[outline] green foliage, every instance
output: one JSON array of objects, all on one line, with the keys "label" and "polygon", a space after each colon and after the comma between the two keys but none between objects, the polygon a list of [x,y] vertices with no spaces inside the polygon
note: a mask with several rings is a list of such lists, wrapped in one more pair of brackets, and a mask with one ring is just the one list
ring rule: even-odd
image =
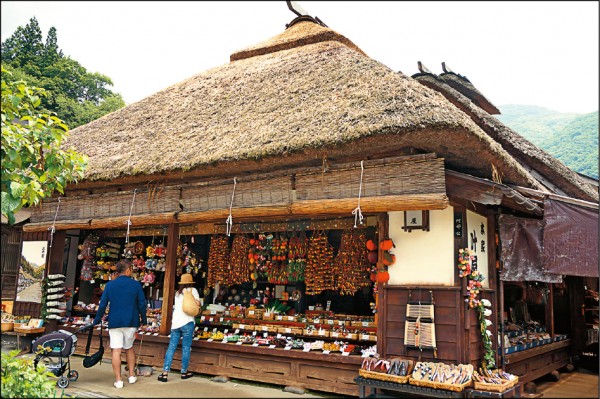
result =
[{"label": "green foliage", "polygon": [[33,366],[33,360],[21,357],[17,357],[19,350],[14,350],[9,353],[3,353],[1,359],[1,398],[47,398],[56,396],[56,392],[55,388],[56,382],[52,379],[53,374],[47,371],[43,365],[38,365],[36,370]]},{"label": "green foliage", "polygon": [[30,87],[23,81],[14,81],[10,72],[2,68],[1,77],[2,98],[1,105],[1,213],[7,217],[10,223],[14,223],[14,214],[24,206],[33,206],[38,204],[40,200],[52,194],[55,190],[63,194],[65,185],[82,177],[87,163],[87,158],[78,154],[73,150],[61,150],[60,145],[67,138],[68,127],[61,119],[48,113],[40,113],[39,108],[42,97],[46,95],[45,90],[37,87]]},{"label": "green foliage", "polygon": [[571,169],[577,172],[591,177],[598,178],[599,145],[598,112],[584,114],[560,113],[540,107],[517,105],[501,106],[502,115],[496,116],[499,120],[543,150],[555,157]]},{"label": "green foliage", "polygon": [[45,45],[42,41],[42,34],[37,21],[34,16],[26,27],[20,27],[1,45],[2,65],[6,70],[11,71],[18,80],[23,80],[34,86],[44,88],[48,94],[41,98],[41,108],[47,112],[54,112],[72,128],[88,123],[106,114],[121,108],[126,105],[120,94],[113,93],[108,87],[113,85],[112,80],[107,76],[97,73],[90,73],[78,62],[64,55],[58,46],[57,32],[54,27],[50,28]]}]

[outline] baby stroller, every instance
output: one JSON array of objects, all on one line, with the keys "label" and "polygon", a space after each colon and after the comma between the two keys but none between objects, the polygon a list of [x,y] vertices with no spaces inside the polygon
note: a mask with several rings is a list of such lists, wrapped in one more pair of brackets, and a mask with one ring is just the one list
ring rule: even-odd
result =
[{"label": "baby stroller", "polygon": [[[76,381],[79,376],[78,372],[70,369],[70,357],[75,351],[77,339],[75,334],[85,329],[85,327],[72,333],[62,330],[55,332],[49,333],[38,338],[32,342],[32,348],[36,354],[34,361],[34,367],[36,368],[40,361],[48,370],[58,377],[57,386],[64,389],[68,387],[70,381]],[[63,375],[68,371],[66,376]]]}]

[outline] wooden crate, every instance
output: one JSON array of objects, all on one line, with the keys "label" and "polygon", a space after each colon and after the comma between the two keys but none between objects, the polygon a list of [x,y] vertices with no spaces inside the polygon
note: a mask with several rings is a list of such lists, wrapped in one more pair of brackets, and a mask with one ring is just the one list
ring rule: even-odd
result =
[{"label": "wooden crate", "polygon": [[264,312],[264,310],[262,309],[245,309],[244,315],[245,313],[245,318],[256,319],[262,319]]}]

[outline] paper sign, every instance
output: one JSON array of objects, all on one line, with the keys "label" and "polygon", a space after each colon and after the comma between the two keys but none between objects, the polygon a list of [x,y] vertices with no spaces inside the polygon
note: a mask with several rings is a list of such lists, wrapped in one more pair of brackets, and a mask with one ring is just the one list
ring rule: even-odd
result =
[{"label": "paper sign", "polygon": [[342,352],[342,356],[349,356],[351,352]]}]

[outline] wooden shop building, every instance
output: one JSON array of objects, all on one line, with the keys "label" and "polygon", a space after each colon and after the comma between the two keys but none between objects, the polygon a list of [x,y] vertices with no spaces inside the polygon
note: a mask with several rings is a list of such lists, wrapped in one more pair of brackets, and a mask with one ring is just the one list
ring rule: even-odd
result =
[{"label": "wooden shop building", "polygon": [[[430,361],[480,364],[484,352],[477,314],[467,306],[467,280],[458,276],[459,249],[470,248],[477,257],[477,268],[485,278],[480,296],[492,302],[492,339],[497,363],[527,382],[570,363],[586,346],[586,320],[576,308],[585,302],[582,287],[598,292],[597,243],[598,183],[575,173],[494,118],[500,112],[464,77],[447,69],[437,76],[419,64],[419,73],[408,77],[369,57],[349,39],[307,15],[292,20],[281,34],[232,54],[228,63],[201,73],[72,131],[67,144],[90,158],[84,181],[68,186],[64,195],[46,199],[23,226],[22,240],[52,240],[48,266],[49,274],[64,273],[67,287],[79,288],[63,317],[47,321],[52,328],[71,329],[79,315],[93,314],[85,305],[97,301],[109,272],[86,257],[81,248],[99,249],[104,243],[115,261],[128,247],[143,258],[140,248],[164,246],[162,268],[156,266],[153,280],[146,283],[149,310],[161,324],[144,335],[140,363],[161,368],[167,346],[174,294],[180,274],[191,266],[205,305],[219,302],[228,309],[222,313],[208,308],[198,322],[198,335],[205,329],[274,332],[310,341],[306,326],[317,319],[330,344],[343,336],[358,346],[374,345],[382,357],[398,356]],[[359,352],[350,355],[196,340],[192,347],[191,371],[351,395],[359,394],[354,379],[363,360]],[[241,278],[225,274],[241,265],[243,257],[233,258],[237,238],[248,240],[328,237],[330,258],[314,270],[315,281],[264,279],[246,263]],[[386,252],[379,246],[375,267],[385,278],[370,280],[371,265],[363,256],[346,278],[333,260],[348,243],[380,242],[392,238],[395,263],[385,266]],[[233,312],[232,304],[251,305],[246,300],[268,291],[292,310],[268,321]],[[435,324],[425,345],[416,345],[407,324],[410,320],[407,303],[433,303]],[[194,265],[182,263],[182,250],[194,252]],[[15,311],[37,311],[15,302]],[[180,365],[177,351],[173,368]],[[225,243],[217,254],[217,242]]]}]

